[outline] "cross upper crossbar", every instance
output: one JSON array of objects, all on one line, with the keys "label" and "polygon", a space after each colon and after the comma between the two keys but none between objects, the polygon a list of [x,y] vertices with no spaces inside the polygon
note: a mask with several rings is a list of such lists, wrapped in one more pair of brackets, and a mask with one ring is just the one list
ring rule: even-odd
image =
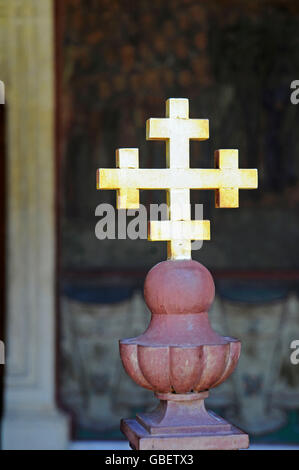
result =
[{"label": "cross upper crossbar", "polygon": [[215,169],[194,169],[189,167],[189,140],[206,140],[209,136],[209,121],[204,119],[189,119],[189,101],[185,99],[169,99],[166,103],[166,118],[149,119],[146,124],[147,140],[166,140],[166,169],[140,169],[138,149],[117,149],[116,154],[116,164],[118,168],[112,169],[99,169],[97,173],[97,189],[117,189],[117,209],[135,209],[139,207],[139,189],[165,189],[167,193],[167,202],[169,209],[169,221],[151,221],[149,225],[149,240],[168,240],[168,258],[175,259],[186,259],[191,258],[191,240],[210,240],[210,224],[208,220],[191,220],[190,201],[190,189],[211,189],[216,191],[215,201],[216,207],[225,208],[239,207],[239,189],[257,189],[257,169],[239,169],[238,150],[234,149],[222,149],[215,152]]},{"label": "cross upper crossbar", "polygon": [[[241,189],[253,189],[256,185],[256,170],[240,169],[236,170],[222,169],[195,169],[126,169],[100,169],[98,174],[99,178],[98,183],[98,189],[119,189],[123,188],[134,189],[181,189],[185,188],[192,189],[208,189],[234,191]],[[221,205],[218,207],[225,207]]]}]

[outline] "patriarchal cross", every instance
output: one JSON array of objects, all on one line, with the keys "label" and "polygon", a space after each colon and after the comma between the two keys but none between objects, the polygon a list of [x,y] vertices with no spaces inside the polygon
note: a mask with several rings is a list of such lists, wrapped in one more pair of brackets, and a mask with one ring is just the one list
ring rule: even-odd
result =
[{"label": "patriarchal cross", "polygon": [[125,148],[116,150],[116,169],[99,169],[97,173],[97,189],[117,189],[117,209],[139,209],[139,189],[165,189],[167,193],[167,203],[169,210],[169,220],[150,221],[148,239],[152,241],[168,241],[168,259],[191,259],[191,240],[210,240],[210,220],[191,220],[190,189],[212,189],[216,191],[216,207],[223,208],[234,208],[239,206],[239,189],[257,189],[257,169],[238,169],[238,149],[223,149],[215,151],[215,169],[198,169],[190,168],[189,140],[205,140],[209,138],[209,121],[205,119],[189,119],[189,99],[171,99],[166,100],[166,118],[150,118],[146,124],[146,138],[150,140],[166,140],[166,169],[139,169],[139,163],[138,148]]}]

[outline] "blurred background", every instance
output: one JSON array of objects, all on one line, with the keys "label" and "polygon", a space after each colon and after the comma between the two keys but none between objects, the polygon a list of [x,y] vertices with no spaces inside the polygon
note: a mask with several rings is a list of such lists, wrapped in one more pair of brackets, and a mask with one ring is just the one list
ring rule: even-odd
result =
[{"label": "blurred background", "polygon": [[[116,203],[115,191],[97,191],[95,181],[97,167],[115,167],[115,149],[119,147],[139,147],[141,168],[163,168],[165,164],[165,143],[145,141],[145,122],[148,118],[165,116],[165,100],[170,97],[190,98],[190,117],[210,119],[210,140],[191,143],[190,166],[200,168],[213,168],[214,150],[221,148],[239,148],[240,167],[259,169],[259,190],[240,192],[240,209],[215,209],[213,191],[192,191],[192,202],[204,204],[204,219],[211,219],[211,240],[192,255],[212,272],[216,285],[216,298],[210,314],[213,327],[220,333],[241,338],[243,348],[238,368],[229,380],[211,392],[208,406],[248,432],[253,443],[299,444],[299,366],[291,363],[291,341],[299,339],[299,142],[296,136],[299,123],[298,107],[290,101],[292,81],[298,79],[299,6],[295,1],[281,0],[256,1],[214,0],[208,3],[196,0],[40,0],[0,1],[2,16],[0,78],[6,85],[5,115],[1,119],[0,145],[6,169],[0,170],[7,211],[1,225],[6,228],[6,266],[2,273],[2,288],[7,290],[6,309],[3,301],[2,330],[7,352],[5,375],[2,437],[4,447],[37,445],[33,424],[30,438],[24,437],[30,412],[48,436],[57,433],[51,447],[59,448],[71,440],[120,440],[119,419],[152,407],[155,401],[150,392],[135,385],[123,371],[118,352],[118,339],[139,335],[148,325],[149,314],[143,301],[142,290],[145,275],[152,266],[166,257],[166,244],[141,240],[98,240],[95,235],[95,210],[99,203]],[[161,191],[141,191],[141,201],[147,208],[151,204],[165,202],[165,193]]]}]

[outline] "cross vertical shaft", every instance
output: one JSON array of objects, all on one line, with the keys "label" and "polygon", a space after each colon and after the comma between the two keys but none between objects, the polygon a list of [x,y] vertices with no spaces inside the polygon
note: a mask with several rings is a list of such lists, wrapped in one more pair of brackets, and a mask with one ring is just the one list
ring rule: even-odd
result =
[{"label": "cross vertical shaft", "polygon": [[[193,119],[189,119],[189,99],[168,99],[166,102],[166,118],[156,119],[148,119],[146,128],[148,140],[166,140],[166,167],[172,169],[188,169],[190,166],[190,139],[199,140],[208,139],[209,135],[208,124],[208,120]],[[180,221],[191,221],[190,190],[182,187],[177,189],[168,188],[167,193],[167,203],[169,210],[169,218],[171,222]],[[181,239],[177,238],[177,233],[173,233],[173,238],[167,241],[167,255],[168,259],[191,259],[191,239]],[[175,232],[176,225],[172,224],[173,231]],[[183,228],[182,224],[177,226]]]}]

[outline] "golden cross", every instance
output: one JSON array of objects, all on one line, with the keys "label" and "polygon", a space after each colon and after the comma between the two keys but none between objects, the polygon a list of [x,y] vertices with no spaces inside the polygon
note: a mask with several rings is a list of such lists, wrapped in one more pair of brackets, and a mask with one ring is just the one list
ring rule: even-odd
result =
[{"label": "golden cross", "polygon": [[150,221],[148,239],[152,241],[167,241],[169,259],[191,259],[191,240],[210,240],[210,220],[191,220],[190,189],[212,189],[216,191],[215,203],[216,207],[225,208],[239,207],[239,189],[257,189],[257,169],[238,169],[238,150],[232,149],[224,149],[215,151],[215,169],[194,169],[189,167],[189,140],[204,140],[209,138],[209,121],[205,119],[189,119],[189,99],[167,99],[166,104],[166,117],[158,119],[149,119],[146,124],[146,139],[151,140],[166,140],[166,159],[167,169],[139,169],[139,162],[138,149],[132,148],[117,149],[116,154],[116,169],[99,169],[97,173],[97,189],[117,189],[117,209],[139,209],[139,189],[165,189],[167,193],[167,203],[169,210],[169,220],[155,221]]}]

